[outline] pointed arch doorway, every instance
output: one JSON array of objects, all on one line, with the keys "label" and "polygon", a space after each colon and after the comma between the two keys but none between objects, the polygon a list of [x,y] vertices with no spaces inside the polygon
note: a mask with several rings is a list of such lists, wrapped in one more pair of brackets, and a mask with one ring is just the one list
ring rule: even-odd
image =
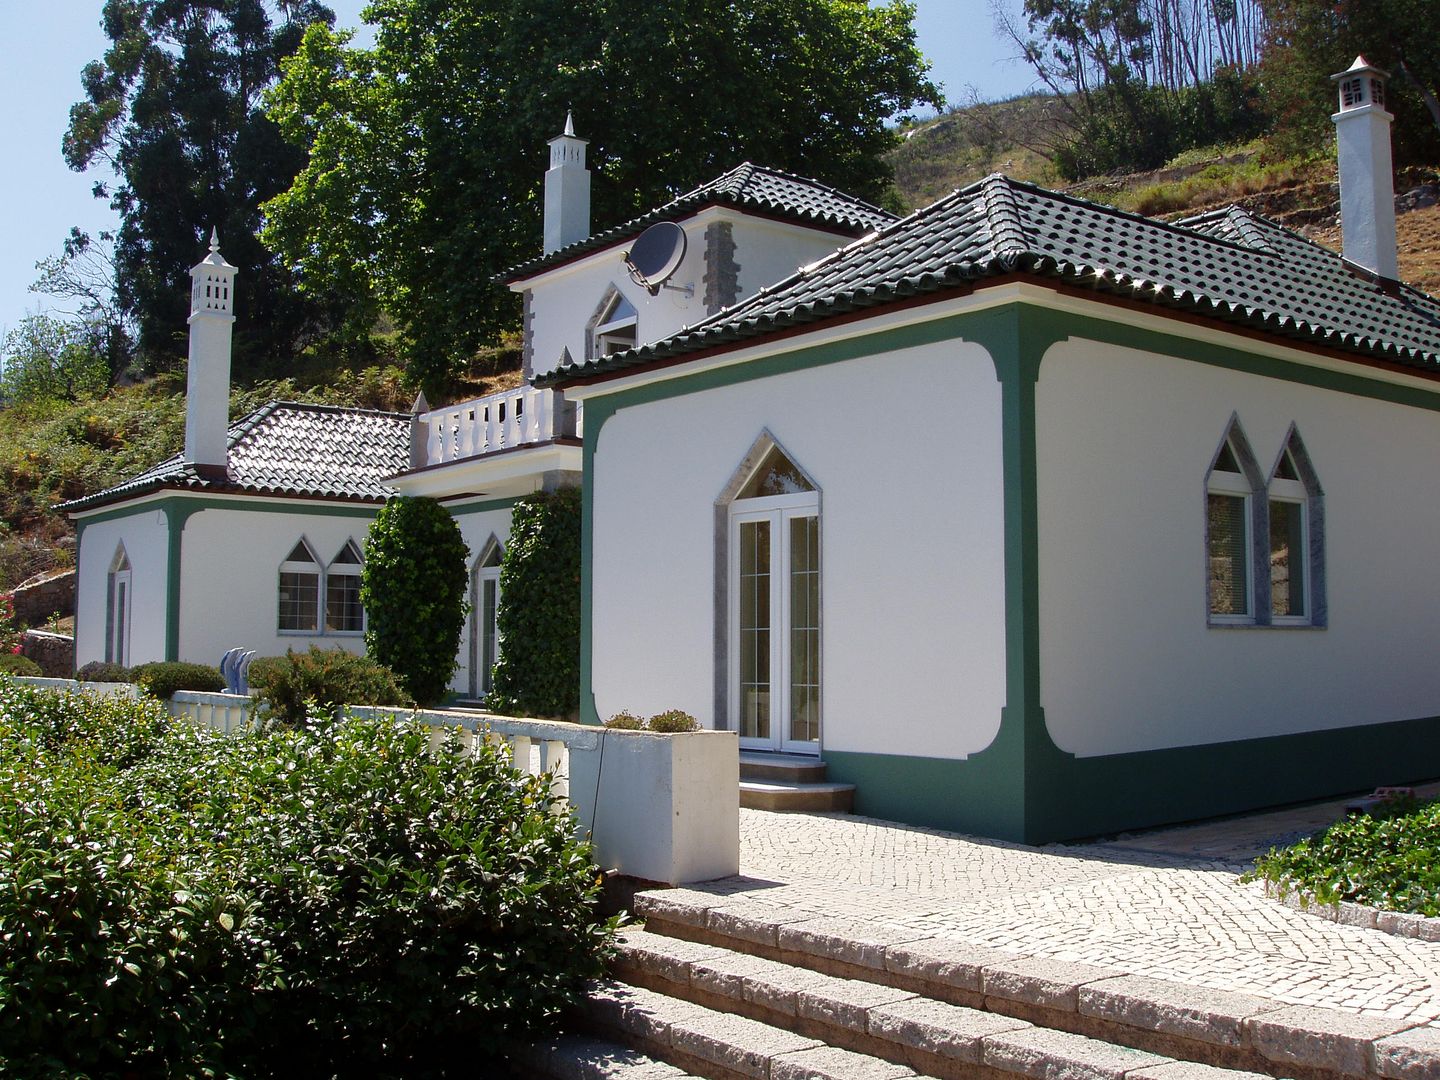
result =
[{"label": "pointed arch doorway", "polygon": [[742,748],[818,755],[820,748],[821,696],[821,582],[820,493],[817,485],[767,433],[760,438],[722,497],[727,517],[728,636],[726,694],[730,727],[739,732]]},{"label": "pointed arch doorway", "polygon": [[498,658],[500,640],[497,625],[500,569],[503,556],[503,546],[493,534],[487,542],[472,568],[471,587],[469,690],[472,699],[482,700],[493,690],[493,671]]}]

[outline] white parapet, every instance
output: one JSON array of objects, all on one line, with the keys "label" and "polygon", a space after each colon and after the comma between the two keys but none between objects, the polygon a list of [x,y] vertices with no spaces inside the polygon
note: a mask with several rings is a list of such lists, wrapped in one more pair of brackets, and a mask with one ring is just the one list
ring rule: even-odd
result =
[{"label": "white parapet", "polygon": [[557,391],[526,386],[481,397],[424,413],[417,418],[425,437],[425,465],[435,465],[546,442],[575,433],[567,417],[563,395]]}]

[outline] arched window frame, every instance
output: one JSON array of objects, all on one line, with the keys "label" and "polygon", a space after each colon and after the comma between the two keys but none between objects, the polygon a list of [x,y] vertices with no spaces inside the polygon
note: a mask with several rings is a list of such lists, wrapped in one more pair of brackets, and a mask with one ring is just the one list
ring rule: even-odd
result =
[{"label": "arched window frame", "polygon": [[354,636],[363,634],[366,625],[364,609],[359,600],[361,575],[363,571],[363,553],[352,537],[346,540],[326,568],[325,577],[323,633]]},{"label": "arched window frame", "polygon": [[[1213,626],[1252,626],[1268,620],[1268,576],[1257,575],[1261,552],[1267,549],[1266,505],[1263,476],[1237,416],[1233,414],[1213,455],[1205,474],[1205,557],[1206,607],[1208,623]],[[1233,536],[1237,523],[1246,530],[1243,539]],[[1236,590],[1235,578],[1242,573],[1246,579]],[[1231,462],[1239,468],[1225,468]],[[1237,604],[1234,592],[1241,593]]]},{"label": "arched window frame", "polygon": [[633,348],[639,343],[638,328],[638,310],[635,305],[615,284],[611,282],[586,325],[586,357],[592,359]]},{"label": "arched window frame", "polygon": [[1325,577],[1325,532],[1324,493],[1311,459],[1296,425],[1292,423],[1270,470],[1267,485],[1267,540],[1264,565],[1269,581],[1270,625],[1325,627],[1327,620]]},{"label": "arched window frame", "polygon": [[[278,629],[281,634],[319,634],[322,626],[323,568],[312,543],[302,535],[278,567]],[[304,559],[296,558],[296,554],[302,551],[309,556]]]},{"label": "arched window frame", "polygon": [[133,605],[133,576],[132,567],[123,540],[117,546],[107,571],[105,661],[129,667],[130,659],[130,642]]},{"label": "arched window frame", "polygon": [[471,578],[470,693],[476,699],[486,697],[493,690],[493,668],[499,658],[502,642],[498,627],[498,610],[500,599],[500,571],[505,548],[492,532],[472,565]]}]

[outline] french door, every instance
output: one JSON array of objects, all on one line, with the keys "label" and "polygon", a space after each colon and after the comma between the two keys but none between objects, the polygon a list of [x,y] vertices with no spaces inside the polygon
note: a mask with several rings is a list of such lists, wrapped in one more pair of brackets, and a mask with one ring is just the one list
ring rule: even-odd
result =
[{"label": "french door", "polygon": [[821,578],[818,498],[811,492],[739,500],[731,505],[729,548],[731,555],[730,589],[731,725],[739,733],[742,747],[813,754],[819,752],[821,705],[820,608]]}]

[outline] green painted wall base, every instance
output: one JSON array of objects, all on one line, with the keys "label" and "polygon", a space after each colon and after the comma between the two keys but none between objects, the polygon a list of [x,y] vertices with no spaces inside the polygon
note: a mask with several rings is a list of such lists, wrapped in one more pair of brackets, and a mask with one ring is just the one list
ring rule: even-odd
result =
[{"label": "green painted wall base", "polygon": [[1404,784],[1440,777],[1440,718],[1432,717],[1366,726],[1208,745],[1078,759],[1051,747],[1026,756],[1026,766],[1006,768],[991,749],[963,760],[825,751],[831,780],[857,785],[855,812],[864,815],[1018,842],[1041,843],[1090,837],[1142,827],[1162,825],[1369,790],[1380,784]]}]

